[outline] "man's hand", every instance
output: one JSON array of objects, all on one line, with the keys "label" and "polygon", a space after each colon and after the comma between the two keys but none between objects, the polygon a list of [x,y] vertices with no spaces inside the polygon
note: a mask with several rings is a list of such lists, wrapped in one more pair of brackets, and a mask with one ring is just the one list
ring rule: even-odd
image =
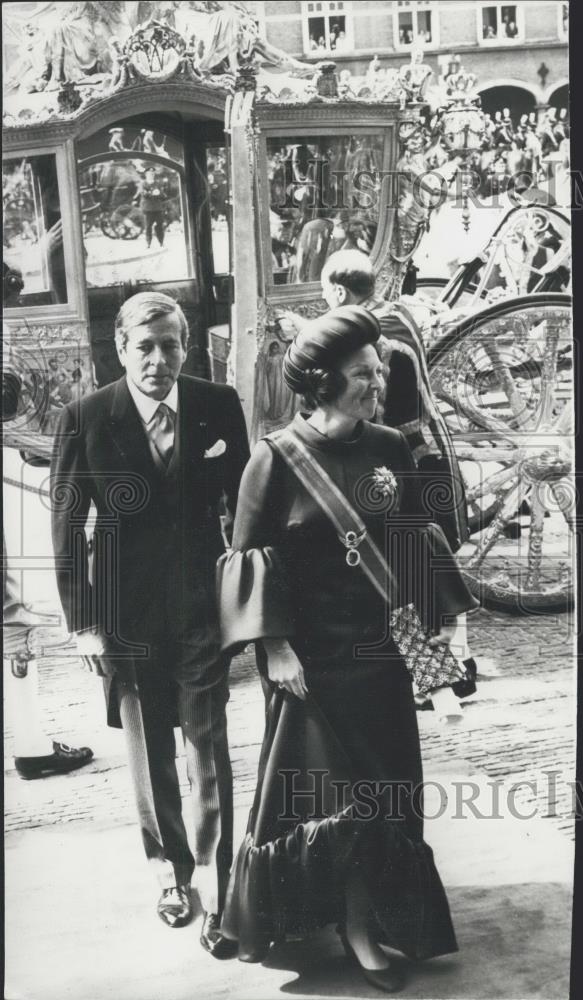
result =
[{"label": "man's hand", "polygon": [[269,679],[279,687],[285,689],[304,701],[308,692],[305,681],[303,668],[298,658],[287,640],[275,639],[264,639],[263,643],[267,654]]},{"label": "man's hand", "polygon": [[90,629],[76,634],[77,651],[84,668],[102,677],[111,675],[116,671],[107,654],[107,646],[105,638],[99,629]]},{"label": "man's hand", "polygon": [[291,330],[294,336],[298,334],[307,321],[301,316],[289,310],[279,310],[276,317],[279,324],[284,333]]}]

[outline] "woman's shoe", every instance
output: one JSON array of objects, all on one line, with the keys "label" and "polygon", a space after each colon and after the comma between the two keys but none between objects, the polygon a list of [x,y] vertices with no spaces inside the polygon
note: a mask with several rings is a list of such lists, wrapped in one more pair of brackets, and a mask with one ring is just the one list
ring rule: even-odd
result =
[{"label": "woman's shoe", "polygon": [[352,961],[357,964],[366,980],[372,985],[385,992],[397,992],[402,989],[405,983],[405,978],[402,972],[389,965],[383,969],[369,969],[362,965],[350,943],[344,930],[337,928],[346,956]]}]

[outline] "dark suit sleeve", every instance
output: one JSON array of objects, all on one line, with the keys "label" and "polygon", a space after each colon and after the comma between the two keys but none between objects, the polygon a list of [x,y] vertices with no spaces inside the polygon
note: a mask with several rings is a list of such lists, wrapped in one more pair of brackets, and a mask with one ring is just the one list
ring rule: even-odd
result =
[{"label": "dark suit sleeve", "polygon": [[420,395],[416,372],[412,361],[405,353],[394,348],[385,362],[388,366],[388,374],[386,378],[385,399],[383,421],[386,426],[393,427],[422,419],[425,415]]},{"label": "dark suit sleeve", "polygon": [[397,432],[399,436],[400,452],[399,461],[403,479],[403,491],[400,503],[400,509],[404,516],[413,518],[421,524],[426,525],[430,519],[429,509],[425,501],[426,497],[425,483],[417,467],[406,438],[401,432]]},{"label": "dark suit sleeve", "polygon": [[[433,484],[418,472],[411,452],[404,436],[400,433],[401,443],[400,467],[403,471],[404,486],[400,507],[404,522],[415,526],[414,535],[416,542],[413,550],[403,550],[402,558],[406,563],[399,566],[398,572],[403,594],[407,601],[415,604],[427,628],[436,632],[452,617],[477,608],[480,604],[470,593],[442,528],[432,520],[434,509],[440,498],[437,494],[441,487],[439,483]],[[441,501],[446,502],[448,498],[441,495]]]},{"label": "dark suit sleeve", "polygon": [[53,549],[55,557],[57,584],[69,632],[77,632],[92,626],[92,598],[89,577],[88,549],[85,528],[91,501],[90,479],[86,463],[83,437],[80,430],[79,408],[72,409],[67,406],[62,414],[56,432],[51,467],[51,505]]},{"label": "dark suit sleeve", "polygon": [[245,420],[239,398],[235,390],[230,390],[225,396],[223,433],[225,442],[227,446],[227,459],[225,475],[225,515],[224,528],[227,541],[231,544],[240,485],[243,472],[250,456],[248,438]]}]

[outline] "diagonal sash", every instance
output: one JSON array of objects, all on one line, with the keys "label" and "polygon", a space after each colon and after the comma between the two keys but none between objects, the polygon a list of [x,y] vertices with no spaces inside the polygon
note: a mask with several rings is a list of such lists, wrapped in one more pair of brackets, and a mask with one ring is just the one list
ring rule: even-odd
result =
[{"label": "diagonal sash", "polygon": [[465,677],[465,670],[445,643],[436,648],[430,644],[430,635],[424,628],[414,605],[402,607],[397,582],[383,555],[369,534],[363,521],[336,485],[306,447],[291,426],[268,435],[269,440],[335,527],[341,542],[347,549],[346,560],[349,566],[360,567],[386,603],[391,613],[390,622],[391,636],[421,694],[453,683]]},{"label": "diagonal sash", "polygon": [[400,605],[398,584],[384,556],[370,535],[363,521],[337,486],[307,448],[292,428],[288,427],[269,435],[268,439],[274,446],[312,497],[316,500],[335,528],[342,543],[347,548],[346,559],[348,566],[360,567],[391,609]]}]

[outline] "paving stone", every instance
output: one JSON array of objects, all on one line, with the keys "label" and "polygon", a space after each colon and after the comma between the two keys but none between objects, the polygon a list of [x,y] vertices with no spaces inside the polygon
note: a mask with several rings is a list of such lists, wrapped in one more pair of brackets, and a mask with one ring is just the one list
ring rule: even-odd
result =
[{"label": "paving stone", "polygon": [[[567,783],[574,777],[575,718],[570,615],[535,617],[525,625],[521,619],[480,610],[468,619],[472,654],[494,659],[500,675],[479,682],[478,696],[464,707],[464,728],[443,727],[432,712],[418,713],[426,776],[434,777],[457,761],[469,772],[503,780],[507,789],[520,780],[535,779],[548,770],[558,770],[560,778],[553,800],[556,814],[549,819],[567,837],[573,838],[572,793]],[[33,782],[20,781],[13,767],[10,719],[5,728],[5,802],[7,831],[48,825],[89,821],[115,825],[134,822],[134,804],[126,765],[123,734],[105,728],[103,694],[98,679],[80,669],[72,655],[42,660],[39,673],[42,704],[53,737],[75,745],[92,745],[96,757],[88,767],[72,774]],[[264,719],[263,694],[256,674],[253,651],[248,651],[234,660],[231,671],[231,700],[228,707],[229,729],[237,803],[250,802],[254,786]],[[548,810],[544,787],[529,799],[517,794],[517,803],[535,802],[541,811]],[[179,750],[180,785],[183,796],[189,790],[183,760]]]}]

